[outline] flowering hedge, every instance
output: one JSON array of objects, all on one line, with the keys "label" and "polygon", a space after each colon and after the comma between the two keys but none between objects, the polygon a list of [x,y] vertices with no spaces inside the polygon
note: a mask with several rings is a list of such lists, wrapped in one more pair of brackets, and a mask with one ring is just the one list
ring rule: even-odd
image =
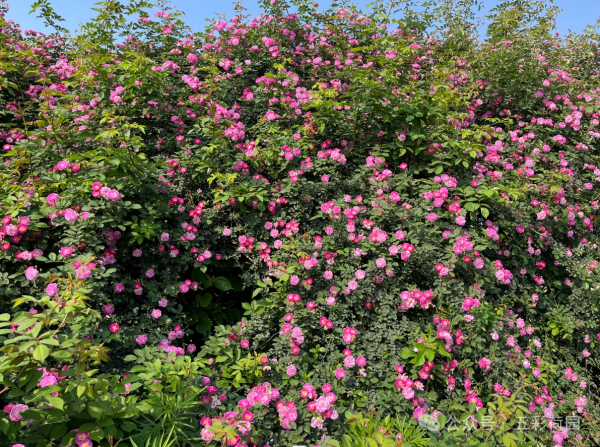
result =
[{"label": "flowering hedge", "polygon": [[[324,10],[309,1],[264,1],[261,17],[215,21],[202,33],[191,33],[176,10],[138,3],[102,2],[98,17],[82,27],[78,37],[24,30],[4,16],[0,38],[3,163],[1,171],[0,291],[3,313],[1,371],[4,412],[0,425],[5,441],[49,446],[48,439],[81,446],[139,443],[175,434],[180,445],[336,445],[347,428],[340,415],[372,408],[385,415],[406,415],[430,429],[429,437],[413,445],[592,445],[600,435],[598,424],[599,315],[597,210],[600,175],[600,105],[598,36],[591,31],[564,39],[552,34],[553,8],[512,0],[491,11],[487,37],[478,37],[470,7],[450,14],[443,5],[393,21],[380,3],[369,15],[336,4]],[[59,20],[46,1],[36,5],[50,25]],[[395,443],[411,434],[398,424]],[[566,427],[566,417],[578,419],[580,428]]]}]

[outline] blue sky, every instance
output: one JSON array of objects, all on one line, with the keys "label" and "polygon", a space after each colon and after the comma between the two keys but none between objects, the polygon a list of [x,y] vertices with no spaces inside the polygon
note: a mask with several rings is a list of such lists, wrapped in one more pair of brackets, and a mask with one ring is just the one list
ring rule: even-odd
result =
[{"label": "blue sky", "polygon": [[[558,18],[557,31],[564,35],[570,30],[581,33],[586,25],[595,23],[600,17],[600,0],[555,0],[554,4],[564,10]],[[220,0],[175,0],[171,2],[186,13],[185,21],[195,30],[202,30],[206,23],[206,18],[215,17],[215,13],[226,13],[227,17],[232,17],[234,13],[232,2]],[[57,13],[67,21],[62,25],[72,30],[76,29],[78,25],[94,15],[91,9],[98,0],[51,0],[51,4]],[[23,29],[34,29],[42,31],[49,31],[44,28],[42,21],[29,14],[31,4],[33,0],[8,0],[10,10],[7,17],[19,23]],[[259,9],[255,0],[245,0],[244,4],[252,15],[259,15]],[[362,7],[372,0],[354,0],[356,4]],[[494,0],[484,0],[487,8],[493,7]],[[320,0],[321,5],[331,0]]]}]

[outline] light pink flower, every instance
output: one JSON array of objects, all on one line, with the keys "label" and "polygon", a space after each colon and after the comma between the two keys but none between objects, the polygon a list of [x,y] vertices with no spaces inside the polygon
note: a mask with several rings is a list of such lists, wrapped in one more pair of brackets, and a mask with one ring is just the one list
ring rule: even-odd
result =
[{"label": "light pink flower", "polygon": [[288,366],[286,370],[286,374],[290,377],[292,377],[296,375],[297,374],[297,370],[294,364],[292,364]]},{"label": "light pink flower", "polygon": [[25,271],[25,276],[28,280],[32,281],[38,278],[39,272],[35,267],[31,266],[29,266]]}]

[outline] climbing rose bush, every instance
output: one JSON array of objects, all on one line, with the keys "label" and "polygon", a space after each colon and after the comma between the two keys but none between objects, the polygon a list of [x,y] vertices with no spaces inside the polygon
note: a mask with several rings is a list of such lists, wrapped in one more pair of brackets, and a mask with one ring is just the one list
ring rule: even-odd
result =
[{"label": "climbing rose bush", "polygon": [[[34,437],[37,446],[66,435],[46,425],[59,415],[70,431],[65,445],[105,445],[137,433],[134,421],[139,412],[155,415],[160,404],[157,371],[171,378],[183,371],[190,382],[170,391],[193,397],[188,417],[194,434],[179,441],[240,446],[328,445],[345,432],[343,413],[371,408],[385,415],[404,415],[430,429],[430,443],[440,445],[591,445],[598,436],[599,307],[597,210],[600,175],[600,105],[598,36],[591,30],[563,39],[551,33],[555,9],[511,0],[492,10],[486,36],[476,34],[473,3],[450,14],[442,5],[392,18],[379,2],[368,15],[343,4],[324,9],[308,1],[264,1],[260,17],[213,21],[204,32],[191,33],[178,10],[143,4],[101,3],[100,13],[73,39],[59,28],[51,35],[19,28],[3,3],[0,64],[3,165],[0,171],[0,296],[3,313],[3,363],[29,348],[39,367],[3,372],[1,429],[8,442]],[[74,336],[104,344],[96,367],[117,390],[126,411],[79,403],[60,372],[76,360],[50,351],[52,343],[42,342],[25,313],[38,314],[48,302],[61,303],[70,280],[84,283],[94,324],[73,324]],[[111,411],[121,416],[114,430],[100,430]],[[58,20],[45,1],[37,6],[50,25]],[[125,374],[135,374],[146,386],[128,388]],[[70,415],[83,413],[86,426]],[[49,386],[48,394],[31,392]]]}]

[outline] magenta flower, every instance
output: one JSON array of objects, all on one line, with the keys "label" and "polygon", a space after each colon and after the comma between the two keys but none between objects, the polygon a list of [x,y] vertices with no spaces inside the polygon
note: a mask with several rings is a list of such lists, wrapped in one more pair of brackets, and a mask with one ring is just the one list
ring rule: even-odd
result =
[{"label": "magenta flower", "polygon": [[146,335],[144,334],[142,334],[136,337],[136,341],[140,346],[146,344],[146,343],[148,339]]},{"label": "magenta flower", "polygon": [[264,117],[263,118],[270,121],[280,118],[281,117],[274,112],[270,110],[264,115]]},{"label": "magenta flower", "polygon": [[60,251],[61,256],[66,257],[70,256],[73,252],[73,248],[71,247],[62,247]]},{"label": "magenta flower", "polygon": [[151,313],[152,318],[156,319],[160,318],[162,314],[161,310],[157,309],[154,309]]},{"label": "magenta flower", "polygon": [[48,284],[46,288],[46,294],[49,296],[54,296],[57,294],[58,290],[58,285],[55,283],[50,283],[52,284]]},{"label": "magenta flower", "polygon": [[59,161],[56,167],[55,170],[63,170],[68,169],[68,168],[70,165],[69,161],[65,160]]},{"label": "magenta flower", "polygon": [[38,385],[41,388],[54,385],[58,383],[58,381],[56,377],[53,373],[49,372],[45,372],[42,377]]},{"label": "magenta flower", "polygon": [[491,370],[491,361],[485,357],[481,359],[478,362],[479,367],[486,371]]},{"label": "magenta flower", "polygon": [[117,283],[114,288],[115,293],[121,293],[125,290],[125,286],[123,284],[119,283]]},{"label": "magenta flower", "polygon": [[71,209],[67,209],[64,214],[64,218],[69,222],[73,222],[77,220],[78,216],[78,214],[74,211]]},{"label": "magenta flower", "polygon": [[107,194],[107,196],[110,200],[115,201],[119,199],[120,198],[120,194],[119,191],[115,190],[110,190]]},{"label": "magenta flower", "polygon": [[81,266],[76,269],[76,277],[80,279],[88,279],[91,274],[91,270],[97,266],[93,263],[89,263]]},{"label": "magenta flower", "polygon": [[54,193],[50,193],[46,198],[46,200],[50,206],[54,208],[54,207],[56,203],[60,198],[58,194]]}]

